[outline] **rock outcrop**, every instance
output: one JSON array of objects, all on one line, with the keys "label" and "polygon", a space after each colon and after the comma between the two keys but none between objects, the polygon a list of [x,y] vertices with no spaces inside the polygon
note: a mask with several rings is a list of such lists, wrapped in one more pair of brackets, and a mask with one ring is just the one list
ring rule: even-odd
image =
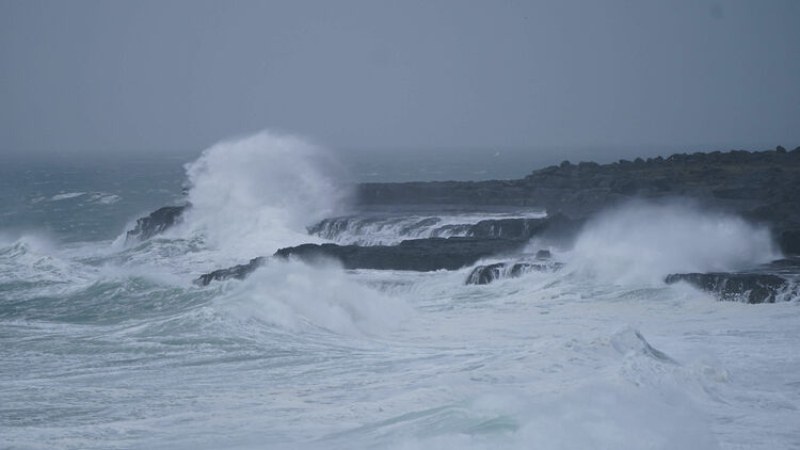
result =
[{"label": "rock outcrop", "polygon": [[407,240],[393,246],[368,246],[325,244],[305,244],[278,250],[274,256],[285,258],[293,257],[306,261],[314,261],[322,259],[332,259],[340,262],[345,269],[370,269],[419,271],[454,270],[471,265],[483,258],[516,251],[526,243],[520,240],[466,238],[455,237],[451,238],[434,238]]},{"label": "rock outcrop", "polygon": [[727,273],[723,272],[670,274],[664,279],[667,284],[685,282],[699,289],[713,294],[722,301],[739,301],[753,304],[764,303],[772,303],[782,300],[791,300],[800,298],[800,259],[792,258],[777,261],[750,272],[741,272]]},{"label": "rock outcrop", "polygon": [[720,300],[735,301],[743,301],[747,303],[774,303],[778,294],[787,288],[789,282],[780,276],[767,274],[706,273],[688,273],[686,274],[672,274],[666,277],[665,282],[671,284],[683,281],[702,290],[715,294]]},{"label": "rock outcrop", "polygon": [[[488,239],[527,240],[535,236],[555,236],[563,234],[575,234],[584,221],[573,220],[562,214],[555,214],[551,216],[540,218],[517,218],[485,219],[476,223],[454,224],[439,224],[442,220],[437,217],[429,217],[396,229],[398,235],[410,239],[421,234],[421,230],[426,230],[427,237],[466,237]],[[345,234],[367,234],[369,229],[374,229],[374,225],[382,225],[387,223],[385,218],[375,218],[356,216],[348,216],[324,219],[308,228],[309,234],[320,236],[326,239],[337,240]]]},{"label": "rock outcrop", "polygon": [[221,269],[202,275],[194,281],[195,283],[204,286],[208,285],[213,281],[221,281],[229,279],[243,279],[252,273],[259,267],[265,263],[266,259],[263,257],[257,257],[250,260],[248,263],[234,266],[229,268]]},{"label": "rock outcrop", "polygon": [[154,236],[179,223],[183,213],[189,206],[171,206],[163,207],[153,212],[147,216],[138,219],[133,229],[126,232],[126,241],[139,240],[145,240]]},{"label": "rock outcrop", "polygon": [[516,278],[531,272],[553,272],[563,268],[563,263],[555,262],[527,261],[518,261],[516,262],[503,262],[486,265],[480,265],[475,267],[468,276],[465,282],[468,285],[482,285],[489,284],[500,279],[511,278]]},{"label": "rock outcrop", "polygon": [[[459,238],[434,238],[407,240],[393,246],[370,246],[323,244],[307,244],[279,249],[272,257],[285,259],[293,258],[312,263],[328,260],[336,261],[346,269],[367,269],[421,271],[454,270],[474,264],[481,259],[499,255],[514,253],[526,243],[522,240]],[[264,257],[252,259],[249,263],[215,271],[200,276],[196,281],[199,285],[207,285],[211,282],[233,278],[243,279],[266,261]]]},{"label": "rock outcrop", "polygon": [[489,284],[500,279],[509,278],[516,278],[530,272],[554,272],[561,269],[564,265],[564,263],[553,261],[550,251],[546,250],[540,250],[532,257],[521,258],[517,260],[476,266],[470,273],[466,279],[465,284],[470,285],[482,285]]},{"label": "rock outcrop", "polygon": [[560,212],[574,219],[584,219],[608,207],[633,198],[653,199],[671,197],[690,198],[705,205],[743,215],[755,221],[768,224],[774,231],[785,254],[800,254],[800,200],[800,147],[791,151],[778,149],[760,152],[741,151],[682,154],[630,161],[622,160],[609,164],[583,163],[575,164],[567,162],[535,171],[523,179],[498,181],[460,182],[365,183],[359,186],[358,192],[360,205],[486,205],[526,206],[544,208],[551,214]]}]

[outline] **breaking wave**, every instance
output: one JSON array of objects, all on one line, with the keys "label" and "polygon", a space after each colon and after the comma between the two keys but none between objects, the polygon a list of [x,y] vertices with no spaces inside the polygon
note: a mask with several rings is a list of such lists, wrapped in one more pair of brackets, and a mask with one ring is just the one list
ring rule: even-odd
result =
[{"label": "breaking wave", "polygon": [[209,148],[195,161],[185,166],[189,185],[188,201],[193,205],[184,222],[191,232],[202,234],[210,245],[239,253],[252,254],[270,254],[277,246],[289,244],[302,238],[306,239],[305,227],[335,213],[347,203],[351,190],[341,182],[341,170],[328,152],[300,138],[266,131],[236,140],[224,141]]},{"label": "breaking wave", "polygon": [[489,213],[461,212],[421,214],[393,214],[337,217],[323,220],[308,229],[309,233],[342,244],[371,245],[394,245],[406,239],[441,237],[462,237],[469,236],[473,226],[483,221],[510,219],[538,219],[546,217],[546,213],[536,210],[529,211],[513,211],[501,213]]},{"label": "breaking wave", "polygon": [[698,272],[731,271],[769,262],[780,257],[768,228],[751,224],[739,217],[720,213],[704,211],[695,205],[675,201],[657,204],[638,201],[607,211],[588,223],[577,239],[570,258],[573,265],[586,273],[610,282],[625,283],[637,282],[660,283],[667,274],[678,272]]}]

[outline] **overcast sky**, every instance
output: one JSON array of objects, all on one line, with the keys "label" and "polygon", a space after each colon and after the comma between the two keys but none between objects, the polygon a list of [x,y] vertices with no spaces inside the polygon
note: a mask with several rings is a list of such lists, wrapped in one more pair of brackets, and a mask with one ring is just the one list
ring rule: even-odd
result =
[{"label": "overcast sky", "polygon": [[800,143],[800,0],[703,1],[592,0],[580,1],[376,1],[66,1],[0,0],[0,152],[144,151],[198,150],[227,137],[269,128],[307,135],[330,147],[368,149],[582,146],[717,146],[721,148],[766,148],[781,144],[792,148]]}]

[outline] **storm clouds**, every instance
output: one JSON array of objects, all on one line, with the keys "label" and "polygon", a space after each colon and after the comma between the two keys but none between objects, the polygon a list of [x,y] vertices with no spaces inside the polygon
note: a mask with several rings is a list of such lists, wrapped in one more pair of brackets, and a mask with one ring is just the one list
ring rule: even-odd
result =
[{"label": "storm clouds", "polygon": [[562,149],[567,157],[578,148],[597,148],[599,160],[617,148],[639,147],[644,153],[681,146],[712,149],[792,147],[800,144],[800,2],[790,1],[468,1],[127,1],[1,1],[0,9],[0,152],[49,154],[186,151],[202,149],[218,140],[267,128],[306,135],[334,149],[377,152],[480,148]]}]

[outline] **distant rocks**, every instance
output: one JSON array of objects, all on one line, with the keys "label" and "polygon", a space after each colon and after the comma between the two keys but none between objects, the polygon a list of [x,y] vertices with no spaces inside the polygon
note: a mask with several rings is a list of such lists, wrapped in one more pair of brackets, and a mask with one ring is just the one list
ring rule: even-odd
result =
[{"label": "distant rocks", "polygon": [[137,240],[146,240],[162,232],[178,223],[183,213],[189,206],[167,206],[159,209],[144,217],[138,219],[133,229],[128,231],[126,235],[126,241]]},{"label": "distant rocks", "polygon": [[467,237],[486,238],[515,239],[528,240],[536,236],[563,234],[575,234],[583,223],[582,221],[573,220],[562,214],[556,214],[550,217],[535,219],[524,219],[516,218],[483,220],[470,227],[467,233]]},{"label": "distant rocks", "polygon": [[[440,224],[441,219],[437,217],[429,217],[396,228],[397,235],[413,237],[422,235],[426,237],[465,237],[487,239],[527,240],[535,236],[550,235],[557,235],[568,233],[574,234],[584,222],[571,219],[561,214],[556,214],[552,216],[540,218],[517,218],[485,219],[476,223],[456,224]],[[388,225],[386,219],[370,218],[354,216],[325,219],[308,228],[309,234],[316,235],[327,239],[336,240],[349,233],[364,235],[368,241],[369,230],[380,228]]]},{"label": "distant rocks", "polygon": [[358,198],[360,205],[411,205],[526,206],[544,208],[551,214],[560,212],[573,219],[585,219],[606,208],[634,198],[653,199],[672,197],[689,198],[709,207],[740,214],[769,225],[777,234],[783,253],[800,254],[797,237],[800,232],[800,148],[789,151],[779,146],[774,150],[757,152],[739,151],[683,154],[602,164],[583,162],[576,164],[565,161],[558,165],[537,170],[522,179],[473,182],[454,182],[368,183],[358,186]]}]

